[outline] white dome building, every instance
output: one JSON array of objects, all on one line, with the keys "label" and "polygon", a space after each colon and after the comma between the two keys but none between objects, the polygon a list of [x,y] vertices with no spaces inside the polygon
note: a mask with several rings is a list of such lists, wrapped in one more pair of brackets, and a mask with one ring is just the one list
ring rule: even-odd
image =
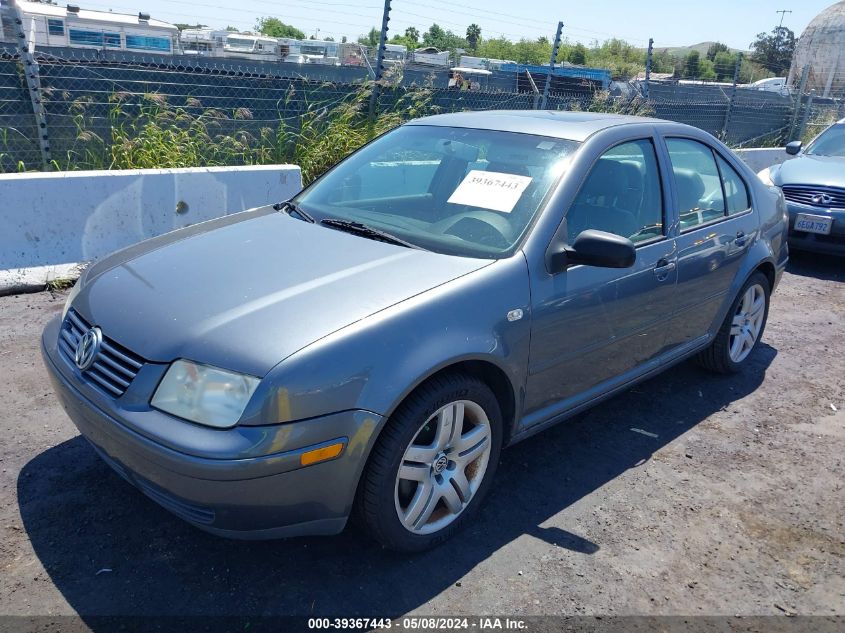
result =
[{"label": "white dome building", "polygon": [[796,45],[789,76],[788,84],[798,86],[804,67],[809,65],[807,91],[814,89],[819,96],[841,98],[845,97],[845,0],[843,0],[827,8],[814,18],[801,35]]}]

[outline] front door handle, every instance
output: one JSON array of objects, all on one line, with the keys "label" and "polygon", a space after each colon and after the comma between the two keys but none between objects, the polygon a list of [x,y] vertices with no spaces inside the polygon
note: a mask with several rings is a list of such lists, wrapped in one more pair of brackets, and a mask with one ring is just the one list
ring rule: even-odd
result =
[{"label": "front door handle", "polygon": [[744,232],[740,230],[737,232],[735,242],[736,246],[743,247],[746,243],[747,237]]},{"label": "front door handle", "polygon": [[659,281],[663,281],[668,277],[670,273],[674,271],[676,267],[675,261],[668,261],[665,259],[660,259],[657,263],[653,271]]}]

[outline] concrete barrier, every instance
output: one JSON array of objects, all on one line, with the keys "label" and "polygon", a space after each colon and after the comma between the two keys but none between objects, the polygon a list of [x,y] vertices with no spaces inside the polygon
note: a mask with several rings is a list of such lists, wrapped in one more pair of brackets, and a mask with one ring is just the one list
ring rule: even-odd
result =
[{"label": "concrete barrier", "polygon": [[783,148],[749,148],[745,149],[738,149],[733,151],[756,173],[769,166],[780,164],[795,157],[787,154]]},{"label": "concrete barrier", "polygon": [[99,258],[115,250],[178,228],[274,202],[286,200],[301,189],[301,174],[298,165],[264,166],[10,174],[0,175],[0,294],[40,289],[52,279],[72,276],[80,263]]}]

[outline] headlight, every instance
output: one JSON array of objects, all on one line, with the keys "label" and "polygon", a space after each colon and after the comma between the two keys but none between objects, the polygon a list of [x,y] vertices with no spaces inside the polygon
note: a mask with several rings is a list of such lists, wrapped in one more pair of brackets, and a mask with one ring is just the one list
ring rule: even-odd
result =
[{"label": "headlight", "polygon": [[766,168],[757,173],[760,179],[765,185],[770,186],[775,186],[772,180],[771,175],[770,168]]},{"label": "headlight", "polygon": [[240,418],[250,398],[260,382],[258,378],[215,368],[180,359],[172,363],[157,389],[151,402],[152,406],[160,410],[197,423],[218,428],[226,428],[234,426]]}]

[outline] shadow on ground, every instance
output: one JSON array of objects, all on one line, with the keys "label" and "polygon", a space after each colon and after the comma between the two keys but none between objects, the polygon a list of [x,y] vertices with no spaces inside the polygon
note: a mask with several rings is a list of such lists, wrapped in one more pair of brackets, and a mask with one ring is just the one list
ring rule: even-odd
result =
[{"label": "shadow on ground", "polygon": [[792,274],[804,277],[810,277],[824,280],[845,282],[845,257],[840,257],[802,251],[791,251],[787,271]]},{"label": "shadow on ground", "polygon": [[[763,343],[744,372],[727,378],[708,374],[689,363],[641,385],[568,422],[544,432],[505,451],[490,498],[472,527],[427,555],[407,556],[384,551],[353,526],[340,536],[263,542],[230,541],[207,535],[165,512],[113,473],[80,436],[41,453],[26,465],[18,478],[18,496],[23,523],[33,547],[57,588],[80,615],[284,615],[401,616],[443,592],[499,549],[524,535],[560,545],[587,557],[603,546],[566,529],[566,515],[555,517],[556,527],[543,527],[547,520],[619,475],[646,462],[653,453],[717,411],[757,389],[777,351]],[[658,436],[653,437],[630,431],[633,426]],[[88,625],[97,630],[97,618],[88,618]],[[698,396],[703,387],[708,397]]]}]

